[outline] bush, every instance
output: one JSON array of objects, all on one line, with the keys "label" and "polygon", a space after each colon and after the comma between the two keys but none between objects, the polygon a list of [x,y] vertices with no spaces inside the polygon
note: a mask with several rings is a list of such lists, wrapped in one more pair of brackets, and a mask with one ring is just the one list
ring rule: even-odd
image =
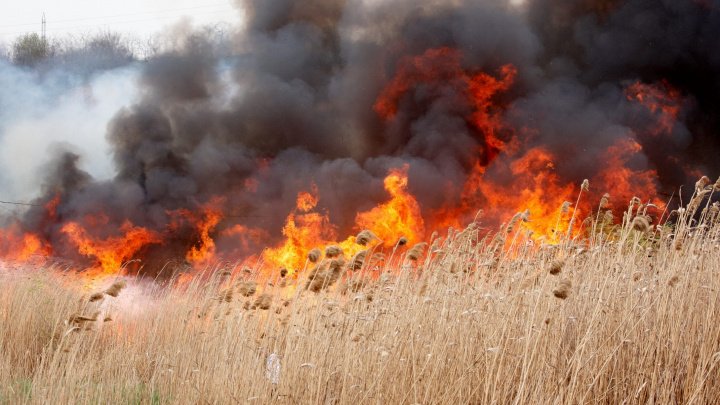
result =
[{"label": "bush", "polygon": [[13,44],[12,53],[12,59],[13,63],[23,66],[35,66],[48,58],[53,53],[46,39],[42,38],[36,32],[19,37]]}]

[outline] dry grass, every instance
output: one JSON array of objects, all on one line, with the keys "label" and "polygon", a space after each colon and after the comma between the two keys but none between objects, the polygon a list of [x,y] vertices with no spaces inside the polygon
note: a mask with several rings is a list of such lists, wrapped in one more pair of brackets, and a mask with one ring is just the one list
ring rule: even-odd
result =
[{"label": "dry grass", "polygon": [[[76,281],[50,268],[0,271],[0,403],[395,403],[399,404],[462,403],[612,403],[716,403],[720,398],[720,234],[717,217],[708,217],[699,225],[690,221],[690,212],[674,212],[675,227],[656,227],[628,216],[622,229],[590,235],[589,242],[566,241],[556,246],[544,246],[524,240],[521,222],[500,251],[476,225],[433,244],[428,252],[413,247],[377,269],[364,266],[328,288],[306,288],[309,272],[281,288],[277,279],[239,270],[227,275],[225,268],[180,288],[162,288],[134,279],[112,283],[103,299],[89,299],[101,288],[82,290]],[[333,258],[319,264],[314,281],[324,286],[336,275]]]}]

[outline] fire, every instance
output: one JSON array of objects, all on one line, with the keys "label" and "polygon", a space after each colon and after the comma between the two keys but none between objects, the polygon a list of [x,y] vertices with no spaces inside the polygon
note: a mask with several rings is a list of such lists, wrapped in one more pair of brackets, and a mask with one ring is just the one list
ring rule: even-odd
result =
[{"label": "fire", "polygon": [[506,147],[506,142],[499,136],[499,131],[503,126],[500,116],[501,109],[495,100],[497,95],[511,88],[518,70],[512,65],[501,66],[498,79],[484,72],[470,74],[462,68],[462,55],[460,51],[446,47],[428,50],[420,56],[402,58],[397,73],[385,88],[373,106],[382,119],[391,120],[397,115],[399,103],[405,94],[419,85],[429,85],[433,87],[449,86],[455,89],[469,101],[473,110],[472,114],[468,117],[468,121],[482,133],[487,150],[486,160],[491,160]]},{"label": "fire", "polygon": [[568,217],[562,208],[564,202],[573,200],[573,196],[577,195],[578,185],[563,184],[554,172],[554,156],[545,149],[536,146],[519,157],[504,155],[499,156],[492,168],[493,172],[505,173],[505,176],[487,176],[487,168],[476,164],[464,187],[462,194],[462,203],[463,211],[472,207],[483,210],[483,218],[506,221],[518,213],[528,211],[530,215],[523,223],[523,227],[532,232],[535,238],[543,237],[552,242],[557,242],[568,225]]},{"label": "fire", "polygon": [[52,254],[52,247],[40,238],[37,234],[31,233],[23,233],[16,224],[6,229],[0,229],[0,258],[23,262],[27,261],[34,256],[48,256]]},{"label": "fire", "polygon": [[305,267],[307,252],[316,247],[321,247],[333,243],[337,236],[336,228],[331,224],[327,213],[313,212],[319,200],[317,193],[317,187],[313,186],[311,192],[300,192],[297,198],[296,209],[288,215],[282,233],[285,238],[284,242],[278,247],[267,249],[263,252],[263,258],[265,262],[276,268],[286,268],[290,274],[294,274]]},{"label": "fire", "polygon": [[655,126],[650,132],[655,135],[671,133],[678,119],[679,114],[681,110],[681,104],[682,98],[679,91],[665,81],[654,84],[649,84],[637,82],[629,86],[626,90],[626,96],[628,100],[636,102],[640,104],[650,111],[656,118]]},{"label": "fire", "polygon": [[[353,235],[339,241],[337,227],[331,223],[327,213],[317,211],[318,201],[317,188],[314,184],[310,192],[299,192],[295,210],[288,215],[283,231],[285,239],[281,245],[264,251],[263,256],[265,262],[276,268],[287,268],[291,275],[305,267],[307,253],[314,248],[322,248],[328,245],[339,245],[348,258],[366,248],[357,244]],[[407,190],[408,177],[407,172],[409,168],[406,164],[403,168],[391,169],[384,180],[384,186],[390,197],[388,201],[365,212],[361,212],[356,215],[355,230],[369,229],[382,241],[385,247],[393,247],[400,237],[404,236],[412,243],[421,241],[425,236],[425,229],[419,203]]]},{"label": "fire", "polygon": [[76,222],[68,222],[61,227],[61,232],[67,236],[70,241],[77,249],[78,253],[86,257],[94,259],[98,267],[106,274],[115,274],[126,260],[132,259],[137,252],[148,245],[162,242],[159,233],[134,225],[126,220],[120,228],[122,235],[109,237],[104,239],[97,239],[91,236],[85,228]]},{"label": "fire", "polygon": [[405,236],[411,244],[421,241],[425,235],[425,227],[419,204],[413,196],[407,191],[408,177],[407,173],[409,166],[405,165],[399,169],[392,169],[384,180],[384,187],[390,196],[390,200],[366,212],[358,213],[355,221],[358,229],[370,229],[389,247],[393,246],[401,236]]},{"label": "fire", "polygon": [[195,212],[185,209],[181,209],[168,212],[172,220],[169,231],[171,233],[185,232],[187,231],[185,226],[189,226],[195,235],[194,241],[186,253],[185,257],[188,262],[195,266],[204,264],[214,259],[216,246],[215,241],[212,234],[223,217],[221,208],[225,199],[217,197],[211,200],[200,208],[199,212]]},{"label": "fire", "polygon": [[[220,195],[193,209],[183,208],[166,211],[166,225],[153,230],[125,221],[112,236],[104,236],[113,226],[109,217],[103,214],[78,216],[76,220],[62,220],[60,194],[42,204],[45,210],[39,232],[25,232],[18,221],[0,231],[0,258],[25,261],[35,255],[78,254],[91,259],[105,273],[116,273],[124,262],[141,254],[148,245],[176,245],[187,261],[197,268],[228,253],[260,260],[272,271],[285,267],[292,276],[306,267],[309,250],[339,244],[347,258],[369,247],[358,245],[352,235],[367,228],[379,238],[371,248],[380,250],[393,248],[402,235],[411,243],[425,241],[431,231],[444,231],[449,227],[465,227],[481,209],[480,223],[489,231],[496,230],[502,223],[504,232],[519,231],[530,233],[535,240],[557,243],[567,236],[579,236],[583,233],[582,220],[597,213],[600,197],[607,192],[612,196],[612,208],[619,211],[634,196],[661,206],[655,197],[658,192],[658,173],[647,164],[642,142],[672,133],[679,120],[684,101],[681,93],[666,82],[633,84],[624,89],[627,101],[638,104],[644,123],[625,136],[608,143],[591,158],[604,164],[588,176],[592,187],[580,189],[582,180],[558,168],[563,158],[533,138],[535,128],[514,128],[503,118],[513,104],[505,100],[515,81],[517,70],[513,65],[503,65],[494,73],[465,68],[461,51],[443,47],[428,50],[418,55],[401,58],[394,74],[373,104],[374,112],[391,126],[415,110],[405,107],[421,98],[450,98],[443,106],[466,124],[480,146],[462,163],[466,177],[458,184],[446,184],[445,192],[450,196],[437,207],[423,207],[408,187],[410,166],[406,164],[389,170],[383,182],[388,198],[366,211],[355,213],[353,229],[341,229],[330,221],[330,213],[322,207],[317,185],[313,183],[305,190],[298,192],[294,207],[285,217],[281,242],[271,240],[272,230],[255,228],[247,223],[234,223],[225,206],[225,198]],[[246,192],[257,192],[271,163],[271,158],[258,158],[256,172],[241,183]],[[54,246],[49,241],[58,239],[57,228],[76,251],[59,251],[69,246]],[[274,246],[258,253],[258,247],[268,243]],[[226,242],[234,243],[234,247],[225,250]]]}]

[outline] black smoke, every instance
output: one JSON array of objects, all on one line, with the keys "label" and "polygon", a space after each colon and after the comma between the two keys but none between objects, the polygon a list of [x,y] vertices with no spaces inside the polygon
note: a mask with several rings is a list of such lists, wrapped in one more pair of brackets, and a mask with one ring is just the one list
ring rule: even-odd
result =
[{"label": "black smoke", "polygon": [[[484,134],[467,120],[472,107],[453,83],[423,83],[407,91],[398,102],[398,116],[387,122],[372,107],[404,59],[446,46],[460,51],[464,70],[498,75],[498,68],[511,63],[519,71],[513,86],[496,100],[504,107],[498,111],[526,145],[543,146],[562,157],[555,166],[559,177],[576,185],[602,167],[602,150],[628,136],[643,145],[643,154],[627,164],[639,170],[657,169],[662,192],[690,182],[689,168],[716,175],[720,170],[717,108],[720,104],[720,1],[664,0],[591,1],[530,0],[525,6],[513,6],[503,1],[407,1],[375,2],[328,0],[238,0],[247,20],[229,44],[219,44],[202,32],[188,34],[180,47],[148,59],[141,67],[141,100],[117,113],[107,128],[116,175],[110,180],[97,182],[76,167],[78,156],[61,154],[45,183],[39,205],[60,195],[57,222],[49,225],[41,208],[28,211],[22,224],[57,245],[63,238],[56,224],[70,220],[83,222],[88,215],[104,213],[110,217],[104,233],[113,234],[124,220],[164,233],[172,226],[170,212],[183,209],[197,212],[215,196],[222,196],[225,217],[217,232],[237,224],[265,230],[270,240],[257,240],[255,250],[278,239],[286,214],[293,209],[297,193],[317,184],[321,208],[342,233],[354,232],[354,215],[388,199],[382,181],[388,170],[409,163],[409,186],[426,215],[440,208],[458,206],[460,189],[478,155],[488,151]],[[679,91],[683,100],[678,123],[660,141],[644,134],[654,114],[629,100],[624,90],[632,83],[658,84],[663,81]],[[180,256],[197,239],[191,228],[168,235],[168,243],[158,249]],[[232,242],[218,242],[231,250]]]}]

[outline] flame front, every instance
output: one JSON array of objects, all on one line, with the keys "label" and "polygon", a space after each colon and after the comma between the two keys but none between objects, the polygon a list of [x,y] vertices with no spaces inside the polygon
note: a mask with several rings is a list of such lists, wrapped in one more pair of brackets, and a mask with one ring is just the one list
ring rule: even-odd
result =
[{"label": "flame front", "polygon": [[[413,243],[425,241],[435,231],[443,232],[449,227],[462,227],[478,219],[486,229],[496,229],[504,223],[504,231],[524,230],[536,239],[556,243],[566,236],[582,236],[583,227],[573,223],[598,213],[599,198],[608,191],[615,202],[608,207],[617,211],[635,196],[658,205],[658,172],[652,169],[636,169],[633,162],[643,158],[645,139],[669,136],[681,116],[684,99],[679,92],[664,82],[630,84],[625,90],[626,102],[631,103],[644,121],[635,128],[621,133],[587,158],[603,161],[594,174],[587,176],[591,187],[581,190],[581,180],[559,172],[558,167],[564,157],[534,140],[535,128],[511,126],[505,114],[514,106],[504,97],[513,89],[518,71],[513,65],[502,65],[490,73],[464,68],[462,52],[444,46],[400,59],[395,73],[380,92],[372,107],[383,125],[392,126],[413,108],[404,108],[418,101],[413,92],[421,88],[423,97],[440,97],[448,93],[460,96],[455,111],[476,139],[476,150],[470,150],[461,184],[447,183],[445,189],[436,191],[447,195],[439,206],[427,206],[410,191],[422,178],[412,178],[412,162],[388,167],[383,182],[386,198],[364,212],[351,212],[352,224],[341,228],[331,222],[331,212],[324,205],[320,187],[315,183],[298,192],[294,209],[276,214],[285,218],[281,240],[272,239],[273,230],[247,224],[229,214],[234,211],[226,196],[211,196],[202,203],[187,203],[191,208],[171,209],[157,215],[156,225],[138,226],[127,220],[113,230],[109,214],[84,215],[81,220],[67,220],[57,213],[62,204],[60,193],[44,202],[40,219],[42,232],[27,231],[17,219],[0,230],[0,259],[26,261],[32,257],[56,254],[85,257],[105,273],[114,273],[128,260],[144,255],[151,248],[179,245],[188,264],[198,267],[226,257],[229,250],[217,247],[233,242],[232,257],[261,259],[267,269],[285,268],[293,275],[307,266],[307,253],[312,249],[339,244],[347,258],[369,247],[357,245],[354,234],[367,228],[377,236],[371,248],[392,250],[401,236]],[[237,184],[248,193],[257,193],[262,187],[271,158],[256,158],[257,171]],[[271,247],[259,252],[251,250],[262,244]]]}]

